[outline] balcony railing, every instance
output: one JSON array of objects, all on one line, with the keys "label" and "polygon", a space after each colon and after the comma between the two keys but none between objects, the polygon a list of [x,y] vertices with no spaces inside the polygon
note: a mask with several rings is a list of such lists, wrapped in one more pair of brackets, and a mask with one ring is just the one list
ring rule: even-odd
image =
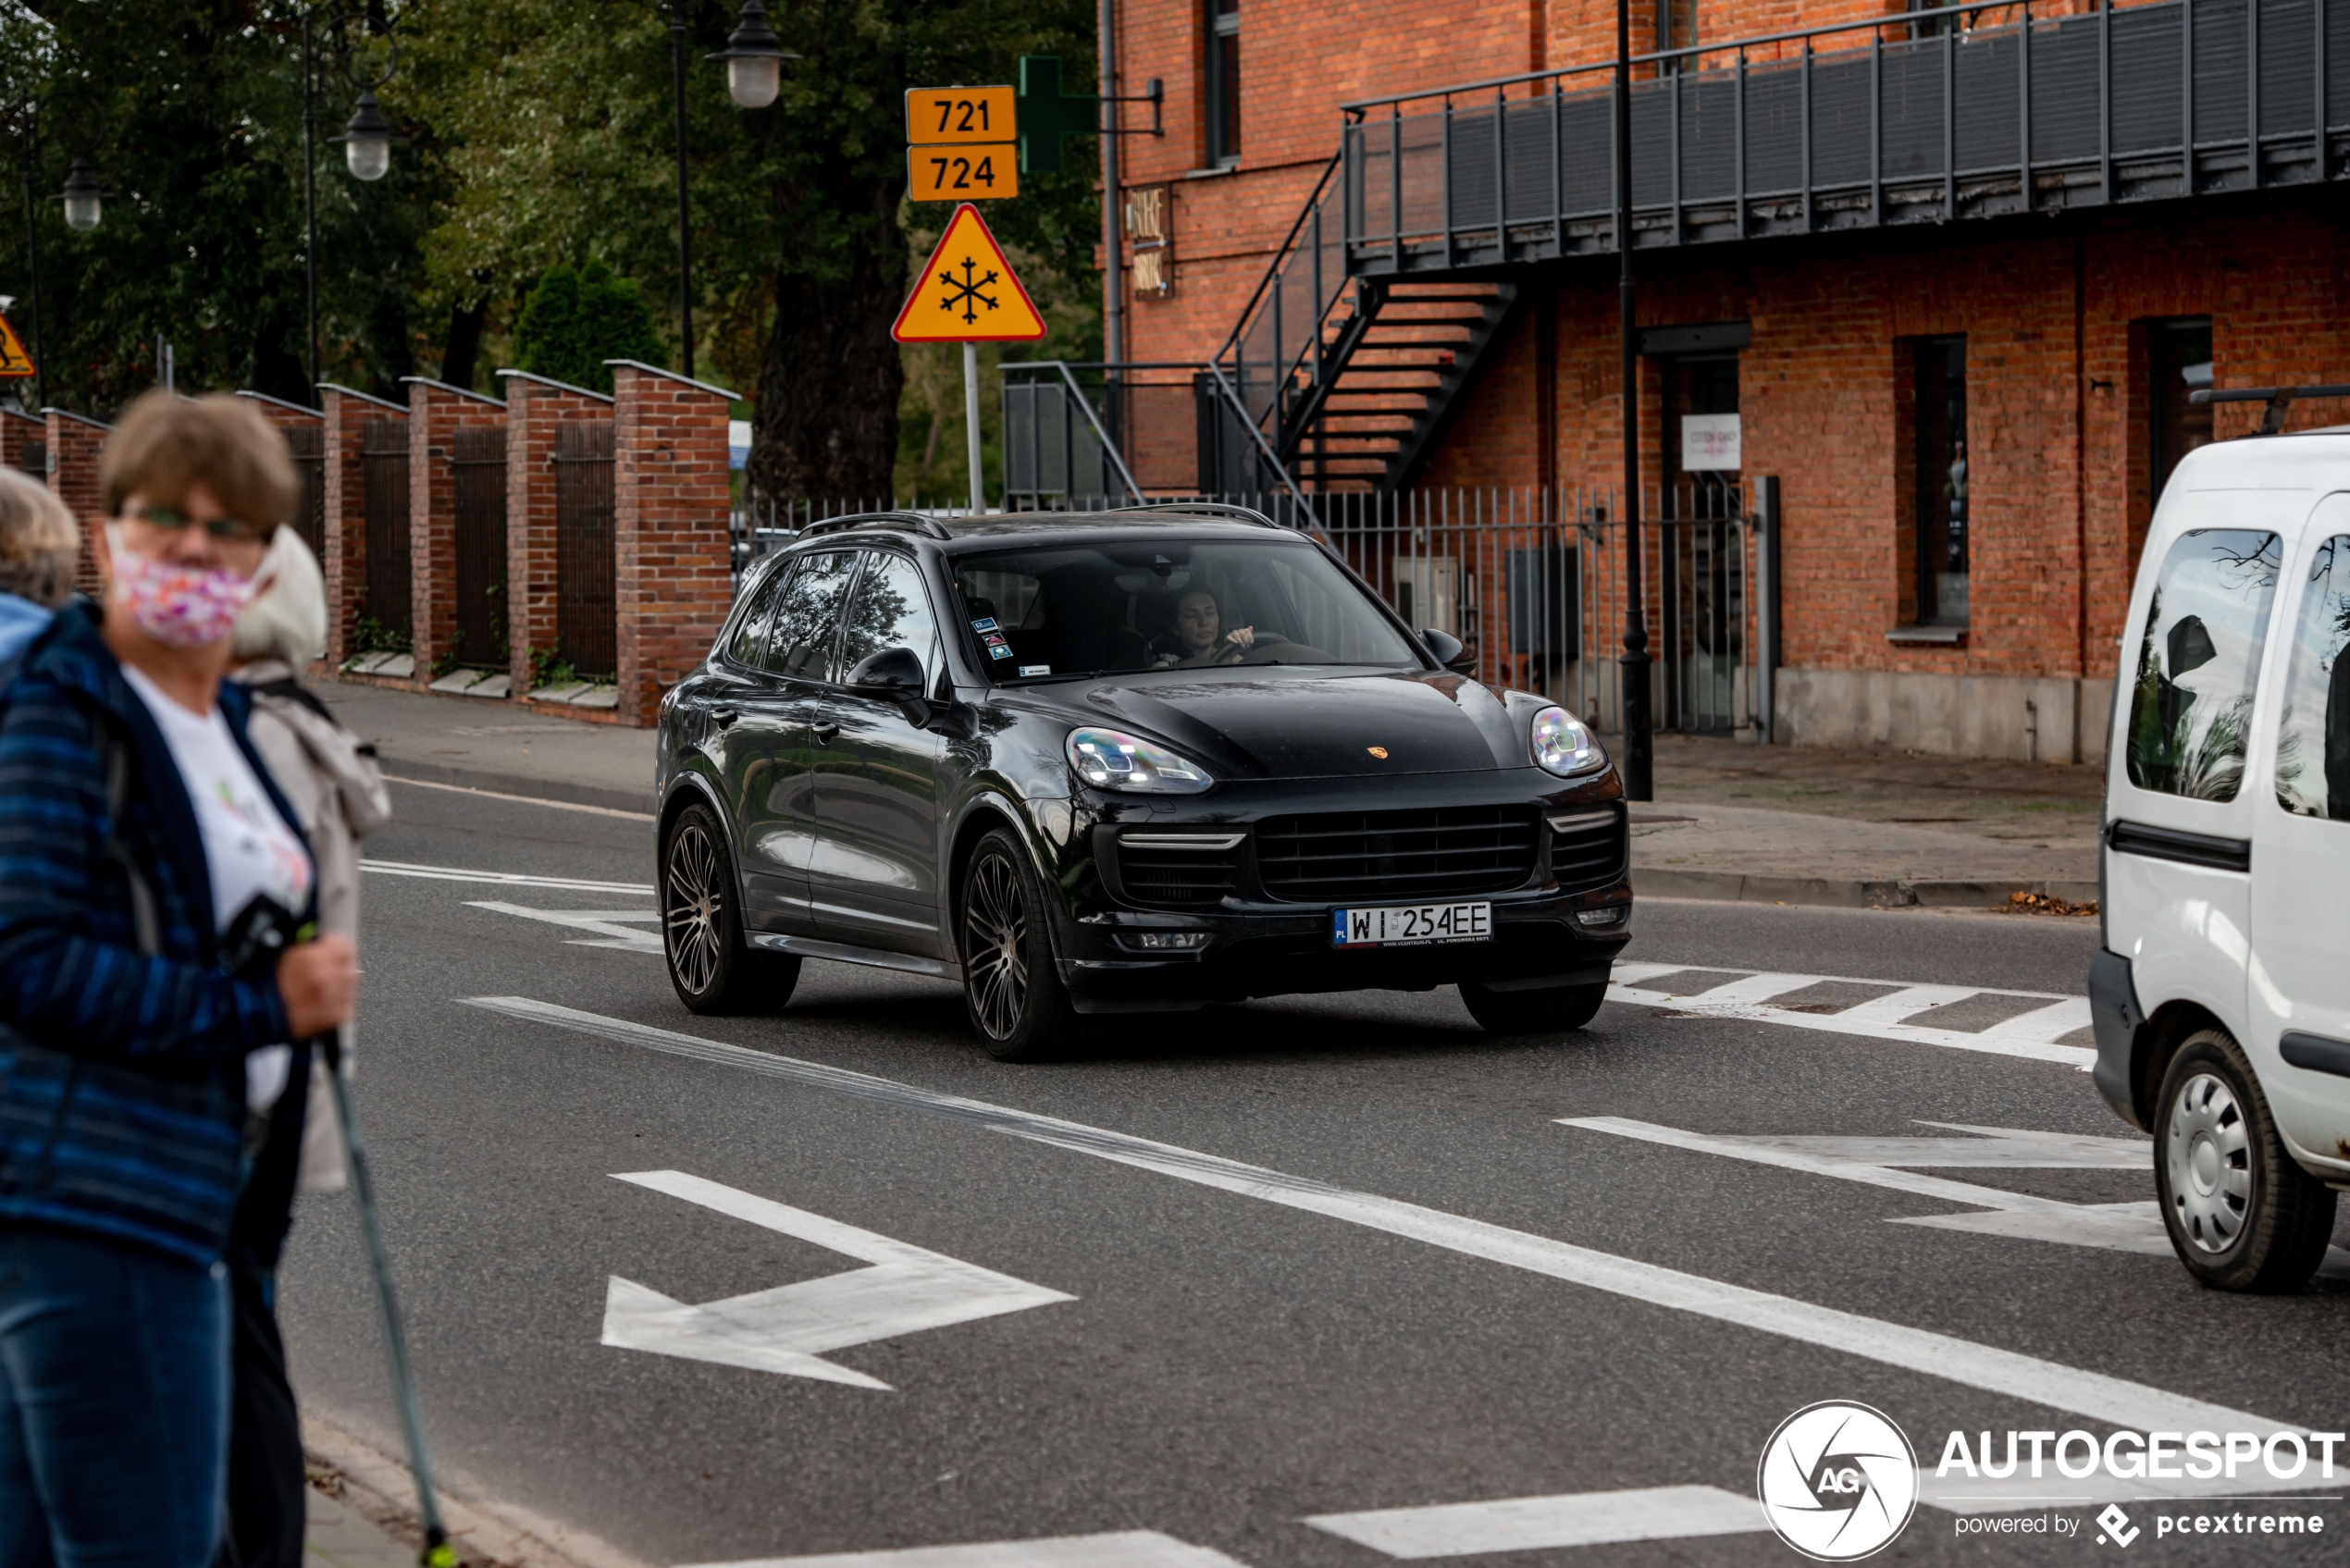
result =
[{"label": "balcony railing", "polygon": [[[1974,4],[1640,56],[1631,91],[1633,244],[1644,248],[2095,207],[2321,182],[2350,176],[2350,0],[2167,0],[2074,16],[2035,16],[2029,4]],[[1614,250],[1614,61],[1346,105],[1341,192],[1349,275],[1396,276]]]}]

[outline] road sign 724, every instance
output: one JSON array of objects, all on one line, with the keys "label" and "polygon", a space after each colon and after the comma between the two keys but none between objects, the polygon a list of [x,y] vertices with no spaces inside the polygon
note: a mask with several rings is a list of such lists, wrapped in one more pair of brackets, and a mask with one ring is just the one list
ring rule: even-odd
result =
[{"label": "road sign 724", "polygon": [[916,146],[908,148],[908,174],[910,198],[918,202],[956,201],[1011,198],[1019,194],[1018,161],[1015,142],[959,146]]}]

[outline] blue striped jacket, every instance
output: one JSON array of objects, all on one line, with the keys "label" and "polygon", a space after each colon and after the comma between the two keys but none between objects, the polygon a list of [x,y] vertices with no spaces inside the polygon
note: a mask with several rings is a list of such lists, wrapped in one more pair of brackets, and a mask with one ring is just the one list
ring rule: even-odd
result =
[{"label": "blue striped jacket", "polygon": [[[32,648],[0,705],[0,1226],[30,1222],[101,1233],[209,1264],[221,1255],[243,1172],[244,1054],[290,1034],[275,982],[239,979],[221,969],[205,856],[193,809],[165,740],[99,636],[94,609],[65,609]],[[231,682],[219,694],[233,734],[287,823],[297,821],[244,735],[248,699]],[[142,871],[155,907],[156,953],[142,956],[130,883],[113,844]],[[121,824],[107,821],[106,731],[130,763]]]}]

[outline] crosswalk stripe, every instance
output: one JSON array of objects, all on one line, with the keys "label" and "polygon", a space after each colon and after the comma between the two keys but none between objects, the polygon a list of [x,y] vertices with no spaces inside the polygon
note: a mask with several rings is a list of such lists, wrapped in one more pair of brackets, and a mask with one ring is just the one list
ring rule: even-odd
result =
[{"label": "crosswalk stripe", "polygon": [[[1611,977],[1608,1000],[1668,1008],[1678,1012],[2052,1062],[2085,1069],[2096,1061],[2094,1048],[2057,1042],[2091,1023],[2086,998],[1997,988],[1921,984],[1906,985],[1837,1011],[1824,1013],[1775,1006],[1773,999],[1824,983],[1883,986],[1892,982],[1848,977],[1707,969],[1697,966],[1641,962],[1615,964]],[[2043,1004],[1978,1032],[1908,1021],[1939,1007],[1985,994]],[[1682,973],[1723,975],[1723,983],[1685,995],[1648,987],[1643,982]]]},{"label": "crosswalk stripe", "polygon": [[1194,1546],[1156,1531],[1130,1531],[1094,1535],[748,1560],[727,1563],[699,1564],[694,1568],[1247,1568],[1238,1560],[1210,1549]]},{"label": "crosswalk stripe", "polygon": [[1657,1488],[1544,1496],[1313,1516],[1303,1522],[1401,1561],[1763,1531],[1770,1528],[1756,1500],[1704,1485]]}]

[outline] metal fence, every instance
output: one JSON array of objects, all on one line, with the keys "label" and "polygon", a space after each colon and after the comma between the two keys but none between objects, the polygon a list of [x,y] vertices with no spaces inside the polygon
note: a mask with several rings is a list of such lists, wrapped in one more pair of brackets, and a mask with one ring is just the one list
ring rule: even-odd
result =
[{"label": "metal fence", "polygon": [[[1334,493],[1313,496],[1310,512],[1285,491],[1165,497],[1250,506],[1280,523],[1316,533],[1413,626],[1443,631],[1463,642],[1465,663],[1485,683],[1544,694],[1605,732],[1621,731],[1621,662],[1626,610],[1625,530],[1614,489],[1427,488],[1393,493]],[[1765,476],[1744,488],[1700,475],[1645,499],[1639,532],[1653,715],[1660,729],[1768,738],[1771,731],[1777,623],[1775,482]],[[949,520],[961,509],[926,508],[918,500],[753,500],[737,535],[743,562],[791,540],[809,522],[875,510],[926,510]],[[1124,504],[1117,497],[1058,497],[1056,510],[1090,510]]]},{"label": "metal fence", "polygon": [[1156,497],[1266,492],[1303,495],[1273,450],[1274,430],[1246,406],[1230,366],[1183,362],[1092,363],[1045,361],[1003,364],[1004,495],[1014,508],[1062,505],[1074,497],[1119,503]]},{"label": "metal fence", "polygon": [[451,459],[453,483],[456,610],[456,658],[462,666],[504,670],[511,661],[506,635],[507,520],[505,432],[503,426],[467,426],[453,432]]},{"label": "metal fence", "polygon": [[281,427],[299,476],[301,491],[292,525],[315,557],[324,562],[325,448],[323,422],[285,426]]},{"label": "metal fence", "polygon": [[610,421],[572,421],[558,425],[552,462],[556,475],[557,655],[582,676],[613,674],[617,669],[616,538],[614,525],[614,424]]},{"label": "metal fence", "polygon": [[[2344,179],[2350,166],[2350,0],[2171,0],[2053,17],[2009,0],[1988,1],[1687,47],[1639,57],[1631,100],[1633,237],[1641,248],[2111,204]],[[1386,276],[1614,250],[1613,60],[1347,105],[1342,151],[1347,271]]]},{"label": "metal fence", "polygon": [[367,420],[362,433],[363,488],[365,506],[365,614],[387,631],[405,638],[412,633],[410,528],[409,431],[405,419]]}]

